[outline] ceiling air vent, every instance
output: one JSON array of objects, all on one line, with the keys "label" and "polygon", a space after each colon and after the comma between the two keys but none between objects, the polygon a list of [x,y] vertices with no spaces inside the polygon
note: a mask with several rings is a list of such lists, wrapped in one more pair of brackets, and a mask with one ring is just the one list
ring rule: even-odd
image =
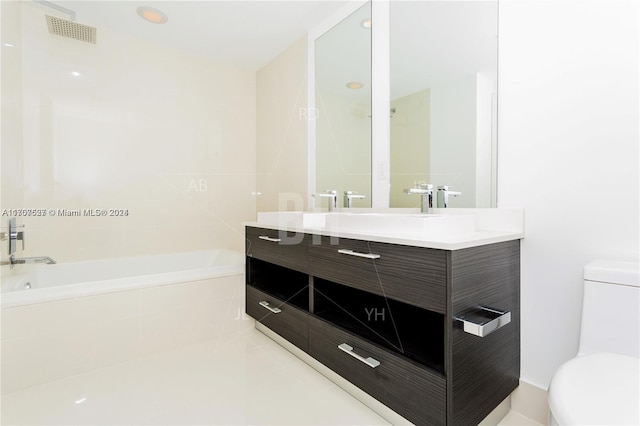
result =
[{"label": "ceiling air vent", "polygon": [[49,33],[76,40],[96,44],[96,28],[71,21],[47,15],[46,16]]}]

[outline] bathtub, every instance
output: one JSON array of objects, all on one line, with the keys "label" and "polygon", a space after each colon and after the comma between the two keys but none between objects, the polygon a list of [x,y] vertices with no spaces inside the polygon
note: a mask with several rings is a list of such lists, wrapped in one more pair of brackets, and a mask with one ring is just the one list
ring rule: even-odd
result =
[{"label": "bathtub", "polygon": [[15,275],[3,281],[0,297],[1,307],[5,308],[105,293],[164,285],[187,281],[193,281],[242,273],[244,269],[244,257],[241,253],[228,250],[212,250],[158,255],[42,265],[30,265],[20,266],[29,272]]},{"label": "bathtub", "polygon": [[244,314],[244,257],[242,253],[224,250],[207,251],[47,265],[27,265],[15,270],[19,274],[2,281],[0,344],[2,348],[0,386],[2,395],[124,362],[137,362],[165,351],[180,350],[192,344],[213,344],[222,349],[241,340],[243,335],[254,329],[254,321]]}]

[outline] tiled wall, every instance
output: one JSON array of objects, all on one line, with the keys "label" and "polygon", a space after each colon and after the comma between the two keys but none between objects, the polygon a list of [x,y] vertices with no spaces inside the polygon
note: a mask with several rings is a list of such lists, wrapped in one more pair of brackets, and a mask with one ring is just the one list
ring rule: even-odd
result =
[{"label": "tiled wall", "polygon": [[[11,158],[15,163],[23,165],[24,208],[55,209],[57,216],[24,219],[26,236],[25,256],[48,255],[59,261],[70,261],[217,248],[243,249],[244,242],[242,222],[255,219],[255,73],[238,69],[168,47],[148,42],[101,27],[97,28],[97,45],[85,43],[49,34],[44,17],[45,10],[30,2],[21,2],[21,55],[11,59],[22,68],[22,155]],[[57,209],[127,209],[127,217],[61,217]],[[3,208],[13,208],[9,201],[3,199]],[[3,183],[7,177],[3,166]]]},{"label": "tiled wall", "polygon": [[1,390],[3,394],[125,361],[148,354],[169,350],[192,343],[208,340],[221,347],[231,344],[244,331],[254,327],[254,321],[244,314],[244,274],[234,276],[98,295],[3,309],[1,318],[2,374]]},{"label": "tiled wall", "polygon": [[307,184],[307,38],[303,37],[288,48],[257,73],[257,158],[256,162],[257,180],[257,187],[260,194],[257,199],[257,211],[302,210],[306,209]]}]

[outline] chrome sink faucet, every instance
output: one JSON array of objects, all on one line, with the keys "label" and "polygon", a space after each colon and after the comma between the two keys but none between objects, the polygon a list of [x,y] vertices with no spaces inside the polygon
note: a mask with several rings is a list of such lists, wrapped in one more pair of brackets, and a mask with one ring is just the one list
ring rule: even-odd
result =
[{"label": "chrome sink faucet", "polygon": [[328,198],[329,200],[328,211],[330,212],[334,211],[337,207],[337,190],[328,190],[324,193],[312,194],[313,197],[320,198]]},{"label": "chrome sink faucet", "polygon": [[416,194],[421,195],[421,213],[431,213],[431,209],[433,208],[433,185],[429,184],[422,183],[418,183],[414,188],[405,189],[404,192],[409,195]]},{"label": "chrome sink faucet", "polygon": [[447,208],[449,203],[449,197],[457,197],[463,194],[457,191],[451,191],[449,186],[443,185],[445,186],[437,186],[437,208]]},{"label": "chrome sink faucet", "polygon": [[363,199],[367,197],[364,195],[360,195],[355,191],[344,191],[344,207],[347,208],[351,208],[353,199]]}]

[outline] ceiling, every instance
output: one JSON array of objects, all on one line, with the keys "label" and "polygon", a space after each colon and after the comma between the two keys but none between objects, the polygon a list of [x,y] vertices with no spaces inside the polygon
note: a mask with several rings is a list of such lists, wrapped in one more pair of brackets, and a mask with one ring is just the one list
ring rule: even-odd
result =
[{"label": "ceiling", "polygon": [[[99,44],[100,28],[106,28],[164,45],[188,51],[247,70],[258,70],[289,46],[345,5],[348,1],[318,0],[228,0],[224,1],[212,0],[103,0],[57,1],[50,2],[76,12],[76,22],[97,27]],[[390,10],[391,78],[392,99],[476,72],[495,77],[497,60],[497,4],[496,0],[468,1],[392,1]],[[371,50],[370,31],[360,27],[361,17],[370,13],[368,6],[362,8],[322,37],[318,44],[317,61],[319,84],[326,75],[327,84],[353,96],[370,94],[370,58]],[[161,25],[149,23],[139,17],[136,10],[140,6],[151,6],[164,12],[168,17],[168,23]],[[348,90],[344,85],[352,80],[364,83],[363,90]],[[67,17],[43,5],[33,2],[51,14]],[[322,48],[328,56],[328,61],[322,61]]]},{"label": "ceiling", "polygon": [[[140,1],[136,0],[114,1],[89,0],[85,1],[53,1],[53,3],[76,12],[76,22],[97,27],[99,44],[100,28],[104,27],[133,36],[198,54],[248,70],[259,69],[318,24],[342,7],[347,1],[318,0],[300,1],[246,1],[242,0],[210,1],[173,0],[169,1]],[[168,23],[160,25],[146,22],[137,15],[136,9],[143,5],[159,9],[168,16]],[[69,18],[40,4],[36,4],[50,13]]]}]

